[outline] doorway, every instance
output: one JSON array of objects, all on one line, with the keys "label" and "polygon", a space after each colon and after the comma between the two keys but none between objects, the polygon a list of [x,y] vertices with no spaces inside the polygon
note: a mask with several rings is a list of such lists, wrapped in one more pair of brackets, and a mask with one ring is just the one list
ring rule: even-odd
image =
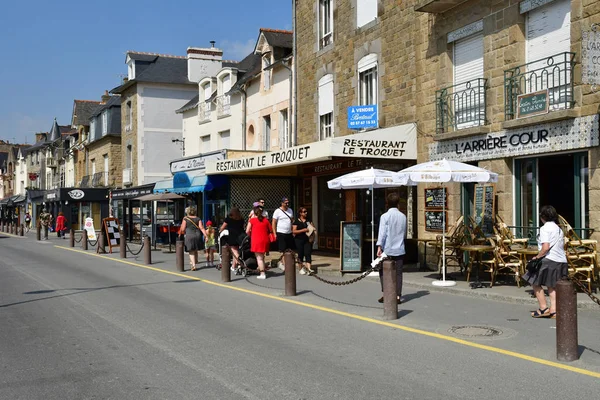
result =
[{"label": "doorway", "polygon": [[[538,216],[540,208],[545,205],[551,205],[555,207],[558,213],[578,230],[589,227],[588,198],[588,156],[586,152],[540,157],[515,160],[515,205],[516,225],[526,227],[538,227],[541,223]],[[535,232],[524,232],[526,236],[530,236]],[[582,236],[586,236],[585,231],[580,231]]]}]

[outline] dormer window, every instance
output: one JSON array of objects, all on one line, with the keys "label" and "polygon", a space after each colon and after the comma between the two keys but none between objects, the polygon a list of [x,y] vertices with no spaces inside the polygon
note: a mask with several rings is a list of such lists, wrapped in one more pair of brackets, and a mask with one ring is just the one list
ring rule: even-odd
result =
[{"label": "dormer window", "polygon": [[102,113],[102,135],[105,136],[108,132],[108,110],[104,110]]},{"label": "dormer window", "polygon": [[269,54],[263,56],[262,60],[263,72],[263,86],[265,91],[270,89],[271,81],[271,69],[266,69],[271,65],[271,61],[270,59],[271,53],[267,53]]},{"label": "dormer window", "polygon": [[219,82],[219,86],[220,95],[226,95],[231,89],[231,77],[229,74],[222,77]]},{"label": "dormer window", "polygon": [[136,79],[135,78],[135,64],[134,60],[129,59],[127,63],[128,67],[128,80]]}]

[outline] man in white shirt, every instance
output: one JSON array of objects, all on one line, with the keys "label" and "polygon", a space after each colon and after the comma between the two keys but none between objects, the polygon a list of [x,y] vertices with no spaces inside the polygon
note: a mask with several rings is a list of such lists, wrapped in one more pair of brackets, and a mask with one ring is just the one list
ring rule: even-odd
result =
[{"label": "man in white shirt", "polygon": [[281,253],[288,249],[295,249],[294,239],[292,233],[292,226],[294,219],[294,215],[293,211],[289,206],[289,198],[283,197],[281,203],[281,207],[274,211],[272,221],[272,227],[274,232],[276,232],[278,248]]}]

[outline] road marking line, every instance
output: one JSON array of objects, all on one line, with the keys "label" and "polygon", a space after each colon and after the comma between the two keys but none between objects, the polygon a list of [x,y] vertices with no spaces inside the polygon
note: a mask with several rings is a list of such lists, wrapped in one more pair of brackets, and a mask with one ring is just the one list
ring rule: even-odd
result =
[{"label": "road marking line", "polygon": [[0,232],[0,235],[5,235],[11,237],[22,239],[28,238],[26,236],[22,236],[8,233],[4,232]]},{"label": "road marking line", "polygon": [[98,257],[133,266],[201,282],[215,286],[229,289],[266,298],[280,301],[346,317],[421,335],[456,343],[475,348],[509,356],[532,362],[597,378],[600,378],[600,373],[555,362],[519,353],[469,341],[437,333],[409,327],[358,315],[325,307],[302,302],[284,297],[280,297],[209,280],[183,274],[132,262],[107,256],[61,246],[55,245],[56,248]]}]

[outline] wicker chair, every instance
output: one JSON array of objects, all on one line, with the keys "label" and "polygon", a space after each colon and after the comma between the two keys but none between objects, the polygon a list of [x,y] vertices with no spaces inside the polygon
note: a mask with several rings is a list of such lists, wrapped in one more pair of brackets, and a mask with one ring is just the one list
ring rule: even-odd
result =
[{"label": "wicker chair", "polygon": [[595,280],[598,267],[597,244],[597,240],[589,239],[581,239],[576,233],[569,223],[563,217],[559,215],[559,225],[563,231],[565,238],[565,251],[567,260],[569,267],[569,274],[571,278],[587,284],[588,290],[592,291],[592,284]]}]

